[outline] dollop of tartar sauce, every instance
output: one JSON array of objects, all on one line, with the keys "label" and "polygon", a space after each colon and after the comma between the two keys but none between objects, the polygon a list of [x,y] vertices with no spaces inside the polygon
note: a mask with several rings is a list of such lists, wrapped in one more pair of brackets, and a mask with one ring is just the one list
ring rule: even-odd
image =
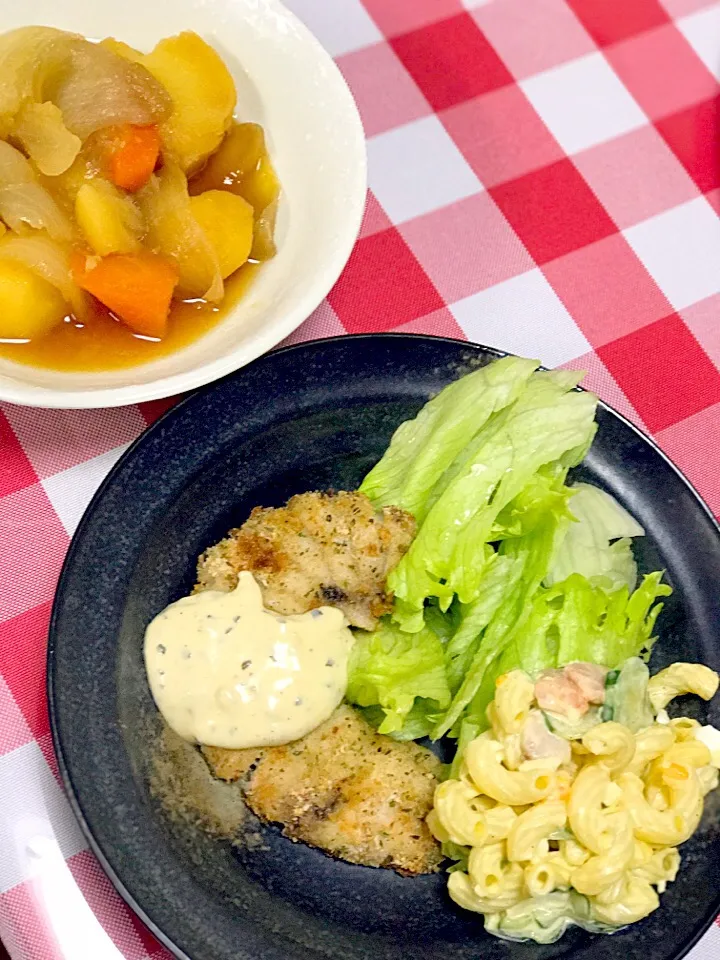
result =
[{"label": "dollop of tartar sauce", "polygon": [[281,616],[264,608],[260,589],[251,573],[242,572],[234,592],[205,591],[170,604],[147,627],[144,648],[146,669],[154,700],[170,727],[187,741],[234,749],[285,744],[304,736],[328,718],[341,701],[347,687],[347,668],[353,637],[342,612],[326,606],[301,615]]}]

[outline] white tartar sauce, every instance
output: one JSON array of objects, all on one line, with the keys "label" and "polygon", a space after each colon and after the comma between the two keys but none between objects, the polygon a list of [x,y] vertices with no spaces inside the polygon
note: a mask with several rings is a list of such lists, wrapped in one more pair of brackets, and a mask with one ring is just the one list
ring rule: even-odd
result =
[{"label": "white tartar sauce", "polygon": [[301,615],[281,616],[264,608],[260,589],[251,573],[242,572],[234,592],[207,591],[183,598],[167,607],[147,627],[144,648],[146,670],[154,700],[170,727],[187,741],[234,749],[285,744],[304,736],[328,718],[341,701],[346,690],[348,659],[354,638],[341,611],[326,606]]}]

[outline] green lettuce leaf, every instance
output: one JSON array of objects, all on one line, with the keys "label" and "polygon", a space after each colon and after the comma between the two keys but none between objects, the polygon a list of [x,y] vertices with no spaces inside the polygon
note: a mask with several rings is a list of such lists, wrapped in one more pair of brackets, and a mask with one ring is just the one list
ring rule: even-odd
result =
[{"label": "green lettuce leaf", "polygon": [[569,508],[570,490],[564,485],[568,470],[559,460],[542,466],[526,485],[499,513],[491,530],[490,537],[494,542],[513,537],[520,537],[532,532],[540,521],[550,512],[564,513],[570,520],[575,519]]},{"label": "green lettuce leaf", "polygon": [[[445,672],[443,644],[434,631],[426,627],[416,634],[403,633],[391,621],[384,619],[372,633],[358,631],[350,658],[346,696],[349,701],[363,707],[379,706],[383,710],[384,716],[378,727],[380,733],[401,733],[414,707],[417,697],[427,701],[421,708],[422,713],[438,712],[448,707],[451,697]],[[422,718],[417,711],[409,718],[414,730]]]},{"label": "green lettuce leaf", "polygon": [[564,580],[575,572],[614,590],[624,585],[633,590],[637,582],[637,567],[633,556],[630,538],[644,535],[643,528],[610,494],[589,484],[579,482],[569,489],[574,493],[569,508],[576,522],[572,523],[552,562],[546,581],[548,585]]},{"label": "green lettuce leaf", "polygon": [[460,777],[463,753],[468,744],[478,736],[488,725],[485,719],[481,725],[477,720],[465,717],[459,724],[457,739],[457,747],[455,755],[449,771],[449,777],[456,779]]},{"label": "green lettuce leaf", "polygon": [[480,690],[487,669],[525,629],[533,609],[532,599],[546,572],[558,540],[564,533],[569,520],[563,511],[548,514],[530,535],[521,538],[504,540],[499,546],[498,555],[508,563],[508,573],[501,602],[495,611],[483,633],[471,662],[446,714],[433,730],[432,738],[439,738],[452,729]]},{"label": "green lettuce leaf", "polygon": [[[438,702],[417,696],[412,707],[402,722],[402,726],[395,730],[390,731],[385,734],[397,741],[410,741],[422,739],[429,736],[434,726],[442,715],[443,711],[439,711]],[[386,718],[385,710],[377,703],[360,709],[366,720],[377,729],[381,727]]]},{"label": "green lettuce leaf", "polygon": [[539,364],[535,361],[516,357],[506,357],[489,364],[450,384],[424,406],[415,418],[400,425],[383,457],[365,478],[360,488],[377,506],[395,505],[412,513],[418,522],[422,522],[429,493],[440,477],[475,434],[495,412],[514,402]]},{"label": "green lettuce leaf", "polygon": [[476,654],[482,633],[504,601],[505,595],[510,585],[518,575],[513,558],[496,553],[487,566],[481,596],[471,604],[458,604],[459,622],[455,632],[445,649],[445,664],[450,689],[454,694],[458,690]]},{"label": "green lettuce leaf", "polygon": [[432,629],[443,643],[447,643],[455,634],[462,620],[462,612],[460,604],[455,602],[445,611],[441,610],[436,600],[430,600],[426,606],[424,612],[425,625]]},{"label": "green lettuce leaf", "polygon": [[669,586],[661,582],[662,572],[655,572],[645,577],[639,587],[630,596],[626,585],[610,593],[600,586],[595,586],[582,576],[574,574],[548,591],[549,602],[559,603],[556,625],[558,632],[558,666],[580,659],[612,668],[622,665],[629,658],[648,654],[654,641],[653,632],[656,619],[662,609],[662,604],[655,601],[673,592]]},{"label": "green lettuce leaf", "polygon": [[495,553],[488,541],[497,537],[496,523],[498,516],[533,480],[539,469],[586,445],[594,430],[595,397],[590,393],[569,392],[580,376],[559,371],[533,374],[519,399],[491,418],[440,480],[430,498],[432,504],[410,548],[388,579],[388,586],[395,594],[397,601],[394,617],[406,631],[422,629],[424,603],[430,597],[439,597],[442,606],[447,606],[456,593],[461,603],[470,603],[479,597],[486,564]]},{"label": "green lettuce leaf", "polygon": [[451,873],[460,870],[467,872],[469,856],[472,848],[457,844],[452,841],[446,841],[441,844],[441,849],[443,856],[456,862],[447,869],[447,873]]}]

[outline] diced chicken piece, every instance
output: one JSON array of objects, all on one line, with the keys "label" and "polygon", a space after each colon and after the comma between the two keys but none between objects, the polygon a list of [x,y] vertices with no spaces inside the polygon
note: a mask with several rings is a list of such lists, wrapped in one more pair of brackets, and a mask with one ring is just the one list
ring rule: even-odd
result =
[{"label": "diced chicken piece", "polygon": [[530,760],[552,758],[559,758],[560,765],[569,763],[571,759],[571,748],[569,742],[553,733],[548,728],[542,713],[538,710],[531,710],[523,726],[521,734],[521,745],[524,756]]},{"label": "diced chicken piece", "polygon": [[602,666],[585,662],[575,662],[565,666],[564,673],[580,690],[587,702],[591,704],[602,704],[605,700],[605,685],[608,669]]},{"label": "diced chicken piece", "polygon": [[542,710],[568,717],[577,718],[581,717],[587,712],[589,704],[579,687],[563,670],[554,669],[545,671],[541,674],[535,685],[535,696],[538,704]]}]

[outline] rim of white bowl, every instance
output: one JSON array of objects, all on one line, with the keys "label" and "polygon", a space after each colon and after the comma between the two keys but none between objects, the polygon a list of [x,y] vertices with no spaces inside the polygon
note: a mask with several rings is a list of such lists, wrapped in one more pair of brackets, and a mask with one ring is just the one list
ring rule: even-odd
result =
[{"label": "rim of white bowl", "polygon": [[152,400],[167,398],[199,388],[234,372],[271,350],[297,329],[323,301],[338,279],[348,261],[355,244],[362,224],[367,194],[367,156],[364,131],[357,105],[346,81],[333,59],[306,25],[279,0],[265,0],[293,23],[293,27],[327,64],[337,79],[339,95],[345,97],[354,154],[355,177],[344,214],[345,230],[332,254],[297,304],[281,318],[259,330],[232,352],[195,368],[145,383],[103,388],[70,389],[66,390],[44,387],[25,382],[8,380],[0,383],[0,402],[47,409],[93,409],[126,406]]}]

